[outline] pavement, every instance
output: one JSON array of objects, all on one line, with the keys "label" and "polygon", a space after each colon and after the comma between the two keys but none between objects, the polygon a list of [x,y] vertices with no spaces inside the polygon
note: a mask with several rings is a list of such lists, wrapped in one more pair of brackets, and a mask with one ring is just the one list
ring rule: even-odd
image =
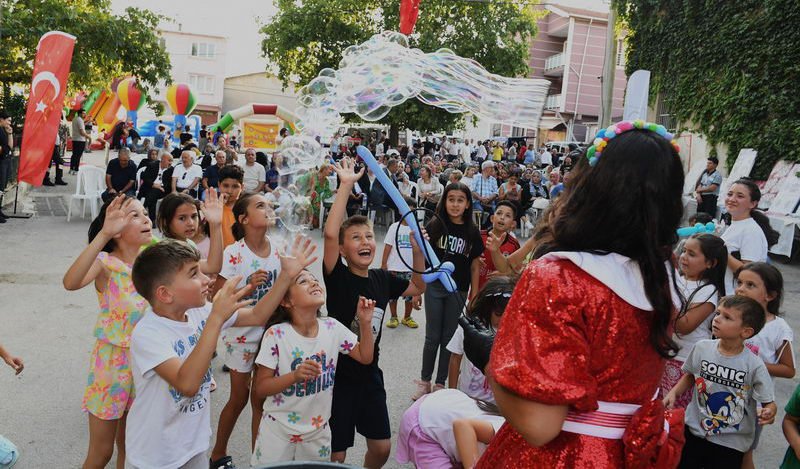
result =
[{"label": "pavement", "polygon": [[[6,366],[0,366],[0,433],[14,441],[23,454],[16,468],[71,468],[81,466],[88,443],[87,418],[81,411],[81,403],[93,340],[92,332],[98,309],[96,296],[90,287],[74,292],[64,291],[61,282],[64,272],[86,244],[89,216],[81,219],[79,210],[68,224],[65,216],[69,193],[74,192],[75,176],[65,176],[70,186],[34,189],[31,194],[36,213],[31,219],[12,219],[0,226],[0,341],[11,353],[24,358],[26,370],[17,378]],[[414,331],[403,326],[383,330],[381,366],[384,371],[394,447],[402,413],[411,403],[409,396],[414,392],[413,380],[418,378],[424,334],[424,312],[414,312],[421,327]],[[777,467],[787,446],[781,430],[782,409],[800,380],[797,376],[794,380],[778,379],[776,383],[777,402],[780,410],[776,423],[765,428],[756,455],[756,467]],[[787,320],[797,335],[800,331],[800,266],[775,263],[785,277],[786,291],[783,307]],[[240,417],[228,450],[240,467],[249,467],[250,413],[248,406]],[[211,364],[219,387],[212,395],[212,428],[216,429],[217,418],[229,395],[229,382],[218,358]],[[348,452],[348,463],[360,466],[366,449],[363,438],[357,438],[356,446]],[[377,236],[380,248],[375,258],[378,265],[381,256],[383,231],[379,226]],[[396,464],[393,453],[386,468],[411,467]],[[321,245],[320,231],[307,233]],[[318,262],[311,270],[321,278],[320,266]],[[90,154],[90,161],[103,155]]]}]

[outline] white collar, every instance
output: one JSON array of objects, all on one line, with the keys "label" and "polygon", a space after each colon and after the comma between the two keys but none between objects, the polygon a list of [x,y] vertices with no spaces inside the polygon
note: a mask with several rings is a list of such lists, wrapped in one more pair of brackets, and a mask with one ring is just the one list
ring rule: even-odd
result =
[{"label": "white collar", "polygon": [[[637,263],[628,257],[615,253],[603,255],[584,252],[570,252],[558,251],[546,254],[542,259],[551,260],[565,259],[570,261],[582,270],[599,281],[610,289],[625,302],[638,309],[649,311],[654,310],[644,291],[642,275]],[[673,303],[678,310],[681,306],[680,297],[673,284],[672,279],[674,272],[672,266],[667,262],[667,269],[670,280],[670,287]]]}]

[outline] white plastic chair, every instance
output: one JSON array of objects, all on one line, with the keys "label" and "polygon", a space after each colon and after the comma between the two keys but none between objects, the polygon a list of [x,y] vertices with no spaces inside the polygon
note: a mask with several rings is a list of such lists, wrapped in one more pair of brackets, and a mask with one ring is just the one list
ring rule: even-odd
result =
[{"label": "white plastic chair", "polygon": [[81,217],[85,218],[86,201],[90,202],[90,211],[93,219],[97,216],[99,209],[98,202],[102,202],[101,195],[103,193],[105,185],[105,171],[101,168],[89,165],[84,165],[79,167],[75,194],[71,195],[67,217],[67,223],[71,218],[71,214],[74,201],[78,200],[82,201],[82,210]]},{"label": "white plastic chair", "polygon": [[143,172],[147,169],[147,166],[143,166],[143,167],[137,170],[135,182],[136,182],[136,187],[137,193],[140,188],[141,188],[143,180],[142,181],[142,176]]}]

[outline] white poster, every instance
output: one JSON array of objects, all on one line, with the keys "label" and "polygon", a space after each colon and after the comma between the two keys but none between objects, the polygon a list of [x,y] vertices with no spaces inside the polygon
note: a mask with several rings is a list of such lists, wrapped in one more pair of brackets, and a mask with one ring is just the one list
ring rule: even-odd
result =
[{"label": "white poster", "polygon": [[720,190],[720,195],[718,201],[718,206],[724,207],[724,200],[730,186],[735,181],[744,177],[748,177],[754,165],[757,154],[756,150],[749,148],[741,149],[733,167],[729,173],[728,177],[723,180]]},{"label": "white poster", "polygon": [[783,181],[777,195],[771,203],[769,212],[783,215],[795,213],[797,206],[800,201],[800,177],[797,176],[798,171],[800,171],[800,163],[793,166],[791,171]]},{"label": "white poster", "polygon": [[683,194],[691,194],[695,191],[696,184],[702,173],[706,170],[707,164],[707,159],[698,159],[693,163],[685,177],[685,180]]},{"label": "white poster", "polygon": [[758,207],[764,209],[769,209],[771,204],[783,187],[784,183],[788,177],[795,175],[792,171],[795,164],[782,159],[776,163],[764,185],[761,189],[762,197]]}]

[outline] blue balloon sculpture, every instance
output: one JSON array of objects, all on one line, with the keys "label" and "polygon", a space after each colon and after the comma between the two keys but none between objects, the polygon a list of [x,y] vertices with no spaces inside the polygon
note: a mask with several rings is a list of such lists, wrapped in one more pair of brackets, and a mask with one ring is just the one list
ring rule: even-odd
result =
[{"label": "blue balloon sculpture", "polygon": [[716,225],[712,222],[708,222],[708,223],[704,225],[700,223],[695,224],[693,227],[683,227],[678,229],[677,233],[679,237],[688,237],[700,233],[714,233],[716,229]]},{"label": "blue balloon sculpture", "polygon": [[[415,216],[411,216],[412,220],[418,226],[413,231],[418,245],[422,247],[426,253],[426,257],[433,264],[427,272],[422,275],[423,281],[430,283],[439,280],[447,291],[451,293],[456,291],[457,287],[452,277],[454,270],[454,264],[448,261],[441,264],[438,269],[432,270],[440,263],[437,256],[428,242],[422,238],[418,221]],[[408,214],[410,209],[399,190],[394,185],[384,172],[371,152],[365,147],[361,145],[357,147],[357,153],[374,173],[376,178],[402,214]]]}]

